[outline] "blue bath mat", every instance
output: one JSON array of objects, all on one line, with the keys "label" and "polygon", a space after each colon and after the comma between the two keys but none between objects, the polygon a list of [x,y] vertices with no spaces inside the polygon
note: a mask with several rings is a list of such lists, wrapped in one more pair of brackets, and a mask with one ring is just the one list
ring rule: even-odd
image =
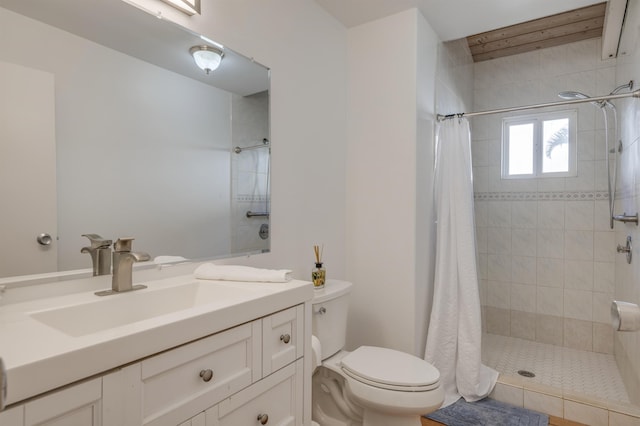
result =
[{"label": "blue bath mat", "polygon": [[488,398],[472,403],[466,402],[462,397],[456,402],[447,407],[438,410],[425,416],[430,419],[444,424],[450,426],[493,426],[497,425],[504,426],[548,426],[548,415],[504,403]]}]

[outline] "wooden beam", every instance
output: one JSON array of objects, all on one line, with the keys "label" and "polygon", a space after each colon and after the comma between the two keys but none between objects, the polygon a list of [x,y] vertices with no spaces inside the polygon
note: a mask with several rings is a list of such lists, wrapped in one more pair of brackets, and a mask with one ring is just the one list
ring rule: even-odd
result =
[{"label": "wooden beam", "polygon": [[534,20],[486,32],[473,35],[466,37],[469,47],[519,35],[532,32],[539,31],[554,27],[565,25],[577,21],[587,20],[601,16],[604,17],[606,6],[606,2],[598,4]]},{"label": "wooden beam", "polygon": [[570,24],[529,32],[514,36],[477,45],[470,46],[472,55],[518,46],[569,35],[594,30],[598,30],[602,32],[604,21],[604,16],[588,19],[587,20],[575,22]]},{"label": "wooden beam", "polygon": [[601,29],[594,29],[582,32],[540,41],[507,48],[501,50],[497,50],[485,53],[481,53],[473,56],[474,62],[483,61],[526,52],[560,45],[593,38],[600,37],[602,30]]}]

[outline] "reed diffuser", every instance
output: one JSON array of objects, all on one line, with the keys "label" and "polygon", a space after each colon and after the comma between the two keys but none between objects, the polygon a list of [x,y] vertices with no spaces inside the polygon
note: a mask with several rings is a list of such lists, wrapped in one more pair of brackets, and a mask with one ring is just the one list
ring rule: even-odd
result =
[{"label": "reed diffuser", "polygon": [[326,272],[322,262],[322,254],[323,248],[317,245],[313,246],[315,257],[315,267],[312,271],[312,280],[314,285],[314,289],[319,289],[323,288],[325,284]]}]

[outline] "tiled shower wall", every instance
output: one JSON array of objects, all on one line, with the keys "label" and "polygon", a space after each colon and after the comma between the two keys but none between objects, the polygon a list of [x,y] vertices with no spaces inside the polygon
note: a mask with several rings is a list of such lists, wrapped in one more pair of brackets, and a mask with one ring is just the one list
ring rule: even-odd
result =
[{"label": "tiled shower wall", "polygon": [[[618,197],[616,197],[616,214],[626,213],[633,214],[639,211],[640,201],[640,99],[627,99],[614,101],[620,113],[621,140],[623,144],[618,175]],[[640,253],[635,248],[640,241],[640,231],[636,225],[616,223],[615,238],[617,244],[624,244],[627,236],[631,236],[634,246],[632,263],[628,264],[623,256],[616,257],[615,299],[640,304]],[[640,3],[629,1],[616,71],[616,84],[623,84],[635,80],[634,90],[640,88],[640,49],[637,42],[640,25]],[[615,332],[615,357],[631,400],[640,405],[640,332]]]},{"label": "tiled shower wall", "polygon": [[[613,353],[613,333],[609,318],[609,309],[614,293],[615,265],[615,233],[609,229],[603,119],[599,109],[589,104],[572,107],[578,110],[578,177],[505,180],[500,179],[501,121],[506,115],[489,115],[472,119],[472,140],[477,239],[484,328],[487,332],[574,348],[605,353]],[[558,101],[557,92],[574,90],[593,95],[609,93],[615,86],[615,59],[602,61],[600,57],[600,38],[474,64],[474,110],[479,110]]]}]

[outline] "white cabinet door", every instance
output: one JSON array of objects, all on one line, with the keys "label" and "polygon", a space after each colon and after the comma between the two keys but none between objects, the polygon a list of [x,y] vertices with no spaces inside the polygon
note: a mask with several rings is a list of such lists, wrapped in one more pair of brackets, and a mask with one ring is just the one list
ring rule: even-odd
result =
[{"label": "white cabinet door", "polygon": [[101,411],[102,379],[98,378],[50,394],[26,403],[25,408],[25,426],[101,426]]},{"label": "white cabinet door", "polygon": [[263,376],[267,376],[288,364],[303,356],[304,344],[303,338],[304,334],[304,306],[300,305],[276,313],[264,318],[263,319],[263,363],[262,368]]},{"label": "white cabinet door", "polygon": [[0,412],[0,425],[5,426],[23,426],[24,422],[24,404],[4,411]]},{"label": "white cabinet door", "polygon": [[179,426],[206,426],[206,414],[203,412],[180,424]]},{"label": "white cabinet door", "polygon": [[[2,220],[0,232],[4,240],[12,243],[0,245],[0,277],[50,272],[57,271],[57,242],[56,171],[54,74],[5,62],[0,62],[0,193],[2,197]],[[48,233],[53,238],[49,246],[39,245],[36,238],[41,233]]]},{"label": "white cabinet door", "polygon": [[301,359],[294,363],[290,364],[244,390],[224,400],[214,407],[207,411],[207,426],[223,426],[258,425],[265,424],[272,426],[297,426],[303,424],[302,411],[302,390],[303,360]]}]

